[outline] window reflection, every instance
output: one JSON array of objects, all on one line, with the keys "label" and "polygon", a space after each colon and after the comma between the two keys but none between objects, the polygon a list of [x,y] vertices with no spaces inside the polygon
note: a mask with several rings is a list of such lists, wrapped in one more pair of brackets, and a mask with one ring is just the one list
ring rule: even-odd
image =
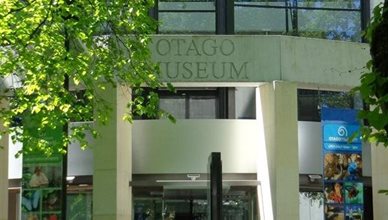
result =
[{"label": "window reflection", "polygon": [[333,40],[356,41],[361,41],[361,4],[360,0],[283,0],[274,0],[270,1],[264,0],[235,0],[235,6],[234,10],[235,16],[235,32],[239,34],[276,34],[291,35],[307,37],[328,39]]},{"label": "window reflection", "polygon": [[298,89],[298,121],[321,121],[320,112],[321,107],[340,108],[344,108],[359,109],[363,108],[361,98],[349,92],[343,91],[326,91],[316,90],[302,89]]},{"label": "window reflection", "polygon": [[215,34],[215,5],[214,0],[160,0],[158,4],[158,8],[159,12],[158,18],[160,23],[159,28],[159,33],[168,34],[173,34],[171,33],[180,34],[188,33],[193,34]]}]

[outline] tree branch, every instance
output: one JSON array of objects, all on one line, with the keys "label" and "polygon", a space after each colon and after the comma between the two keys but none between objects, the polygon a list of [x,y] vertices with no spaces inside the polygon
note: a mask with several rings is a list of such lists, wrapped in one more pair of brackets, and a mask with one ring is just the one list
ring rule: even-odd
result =
[{"label": "tree branch", "polygon": [[13,13],[21,11],[34,3],[36,0],[32,0],[31,2],[27,2],[27,4],[22,7],[14,9],[12,9],[6,14],[0,18],[1,19],[2,19]]},{"label": "tree branch", "polygon": [[50,3],[48,12],[47,12],[45,17],[34,30],[29,36],[29,40],[30,40],[35,36],[33,35],[37,34],[40,29],[44,24],[47,20],[51,11],[51,8],[53,4],[53,0],[51,0]]},{"label": "tree branch", "polygon": [[46,22],[48,18],[48,12],[45,17],[34,30],[29,36],[29,40],[30,40],[35,36],[33,35],[37,34],[40,29],[44,24]]}]

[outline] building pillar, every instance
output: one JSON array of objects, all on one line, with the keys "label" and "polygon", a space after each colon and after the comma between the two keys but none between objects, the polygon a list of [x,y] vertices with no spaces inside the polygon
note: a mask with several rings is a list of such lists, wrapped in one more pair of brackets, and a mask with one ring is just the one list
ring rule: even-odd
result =
[{"label": "building pillar", "polygon": [[[278,81],[271,83],[266,83],[258,87],[256,99],[257,106],[257,119],[262,128],[259,137],[263,146],[260,146],[261,149],[258,158],[258,180],[261,182],[262,204],[259,208],[263,210],[263,215],[265,220],[270,220],[274,219],[278,220],[299,219],[299,173],[298,150],[297,103],[297,87],[294,83]],[[267,161],[267,166],[263,171],[263,161]],[[272,204],[272,208],[273,216],[271,216],[271,208],[268,203]],[[266,154],[266,158],[262,157]],[[267,183],[269,178],[269,185]]]},{"label": "building pillar", "polygon": [[388,196],[384,194],[378,193],[379,190],[388,190],[388,172],[387,168],[388,164],[388,149],[383,146],[384,145],[379,145],[371,144],[371,153],[372,173],[373,207],[373,213],[374,219],[388,219],[388,208],[387,210],[388,202]]},{"label": "building pillar", "polygon": [[128,185],[132,179],[132,148],[131,123],[122,120],[123,116],[126,110],[126,106],[131,97],[130,94],[130,89],[122,87],[117,88],[110,88],[99,93],[109,104],[112,110],[109,120],[106,125],[96,125],[96,128],[100,134],[100,136],[95,143],[93,147],[94,157],[93,192],[93,219],[97,220],[132,219],[132,188]]},{"label": "building pillar", "polygon": [[[7,220],[8,218],[8,154],[9,140],[8,135],[2,135],[4,136],[0,136],[0,146],[4,148],[0,148],[0,220]],[[3,125],[0,121],[0,129],[1,131]],[[0,108],[2,105],[2,103],[0,103]]]}]

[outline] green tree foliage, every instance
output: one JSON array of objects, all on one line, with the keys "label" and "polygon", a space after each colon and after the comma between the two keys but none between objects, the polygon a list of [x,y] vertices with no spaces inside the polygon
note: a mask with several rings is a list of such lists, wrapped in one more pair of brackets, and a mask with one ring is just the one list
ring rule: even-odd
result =
[{"label": "green tree foliage", "polygon": [[379,5],[374,9],[373,18],[366,33],[366,37],[371,46],[370,51],[372,59],[367,64],[368,72],[364,73],[361,78],[361,85],[354,90],[359,91],[365,103],[370,106],[370,110],[365,110],[360,113],[360,117],[366,120],[367,125],[362,128],[362,134],[364,139],[372,142],[381,143],[388,147],[388,0],[384,4]]},{"label": "green tree foliage", "polygon": [[[91,125],[78,126],[70,133],[63,131],[61,141],[44,137],[52,132],[65,127],[70,120],[78,121],[90,118],[94,113],[94,120],[103,123],[108,119],[109,106],[96,91],[103,92],[108,87],[126,86],[133,88],[132,93],[142,93],[141,85],[156,89],[160,84],[156,76],[157,66],[151,62],[151,55],[149,50],[150,36],[155,31],[156,23],[147,13],[154,4],[153,0],[117,0],[113,1],[99,0],[0,0],[0,80],[11,77],[18,80],[19,87],[11,89],[0,86],[0,101],[7,101],[10,106],[0,109],[0,119],[6,128],[1,133],[13,133],[14,140],[28,142],[29,149],[24,148],[22,152],[39,151],[48,154],[66,151],[66,147],[72,140],[78,140],[82,146],[86,147],[85,132],[89,131],[97,136],[96,132]],[[146,98],[140,97],[128,101],[128,112],[123,118],[132,122],[133,112],[138,115],[159,116],[157,94],[150,92]],[[68,88],[68,84],[76,90],[83,89],[81,98],[78,92]],[[19,117],[23,123],[15,123]],[[31,128],[22,130],[22,125]]]}]

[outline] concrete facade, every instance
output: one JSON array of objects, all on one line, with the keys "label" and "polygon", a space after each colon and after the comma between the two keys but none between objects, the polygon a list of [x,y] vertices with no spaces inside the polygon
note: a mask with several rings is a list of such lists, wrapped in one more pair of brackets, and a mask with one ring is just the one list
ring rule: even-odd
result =
[{"label": "concrete facade", "polygon": [[[358,85],[360,75],[369,57],[368,46],[365,44],[281,36],[155,36],[152,48],[154,59],[162,64],[162,80],[173,82],[176,87],[226,87],[249,86],[255,88],[256,96],[256,119],[247,121],[229,120],[208,121],[204,120],[183,120],[173,124],[164,120],[136,121],[133,126],[122,120],[127,102],[131,97],[129,88],[109,88],[105,91],[99,91],[113,110],[109,122],[104,126],[96,125],[101,135],[93,145],[93,219],[101,220],[110,219],[132,219],[132,174],[149,174],[205,172],[207,155],[212,151],[221,151],[225,157],[225,173],[257,173],[260,214],[266,220],[280,220],[299,219],[299,168],[298,147],[297,88],[332,89],[345,90]],[[376,164],[372,175],[376,178],[374,190],[384,186],[385,177],[383,152],[371,155]],[[376,207],[375,216],[386,218],[385,210],[382,205]],[[5,166],[0,166],[0,176],[4,180],[7,175]],[[387,204],[384,198],[376,196],[375,204]],[[8,184],[0,181],[3,192]],[[170,159],[175,155],[181,156],[175,160]],[[133,152],[132,144],[138,146]],[[5,207],[6,203],[1,203],[0,208]],[[2,165],[7,162],[0,158]],[[0,194],[2,199],[7,195]],[[1,208],[0,217],[4,213]],[[0,150],[0,156],[5,151]],[[239,144],[244,145],[238,149]]]},{"label": "concrete facade", "polygon": [[249,35],[211,36],[198,35],[194,36],[182,35],[155,35],[151,47],[153,59],[161,64],[161,80],[173,82],[202,82],[206,83],[213,82],[270,82],[276,80],[296,82],[300,85],[324,88],[350,89],[359,84],[359,78],[365,67],[365,61],[369,59],[369,45],[359,43],[284,36],[253,36]]}]

